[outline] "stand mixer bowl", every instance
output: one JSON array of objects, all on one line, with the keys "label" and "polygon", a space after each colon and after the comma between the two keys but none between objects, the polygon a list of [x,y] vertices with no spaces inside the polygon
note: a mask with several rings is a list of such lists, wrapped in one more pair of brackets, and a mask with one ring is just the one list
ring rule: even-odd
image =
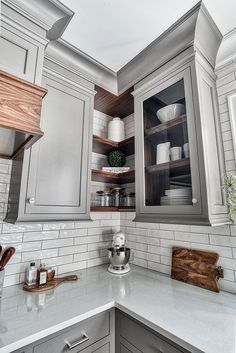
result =
[{"label": "stand mixer bowl", "polygon": [[111,263],[114,268],[120,269],[124,268],[127,263],[128,263],[130,256],[130,248],[122,247],[118,248],[108,248],[108,257]]}]

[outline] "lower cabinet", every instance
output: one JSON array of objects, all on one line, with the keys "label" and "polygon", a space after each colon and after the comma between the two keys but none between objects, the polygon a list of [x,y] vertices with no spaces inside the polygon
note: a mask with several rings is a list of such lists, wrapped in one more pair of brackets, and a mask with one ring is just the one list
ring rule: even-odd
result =
[{"label": "lower cabinet", "polygon": [[115,310],[111,310],[97,315],[71,327],[58,332],[33,344],[30,346],[14,352],[15,353],[63,353],[68,352],[75,353],[79,352],[88,353],[115,353]]},{"label": "lower cabinet", "polygon": [[15,353],[64,353],[68,352],[75,353],[160,353],[189,353],[189,352],[132,318],[118,310],[113,309],[97,315],[71,327],[50,336],[35,343],[30,346],[26,347],[14,352]]},{"label": "lower cabinet", "polygon": [[116,353],[156,353],[187,353],[187,351],[147,327],[146,326],[117,310],[116,313]]}]

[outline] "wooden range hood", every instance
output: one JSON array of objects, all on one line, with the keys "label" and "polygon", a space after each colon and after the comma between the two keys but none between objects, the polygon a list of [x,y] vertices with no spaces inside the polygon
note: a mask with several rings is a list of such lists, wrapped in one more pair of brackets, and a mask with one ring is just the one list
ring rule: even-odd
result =
[{"label": "wooden range hood", "polygon": [[34,144],[37,140],[43,136],[43,133],[40,128],[40,120],[42,101],[43,98],[47,92],[47,90],[41,87],[0,70],[0,158],[13,159],[23,151],[23,149],[28,148]]}]

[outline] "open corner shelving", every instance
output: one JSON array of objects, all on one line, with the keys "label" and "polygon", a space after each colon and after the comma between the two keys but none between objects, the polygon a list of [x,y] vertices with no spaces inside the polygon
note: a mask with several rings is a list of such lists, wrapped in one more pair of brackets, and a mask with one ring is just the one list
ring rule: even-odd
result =
[{"label": "open corner shelving", "polygon": [[107,183],[124,184],[131,183],[135,181],[135,174],[134,170],[129,171],[124,173],[118,173],[120,174],[115,173],[107,172],[100,170],[94,170],[93,168],[92,173],[92,180],[95,181]]},{"label": "open corner shelving", "polygon": [[113,150],[118,149],[120,150],[127,156],[134,154],[134,136],[126,139],[120,142],[116,142],[109,139],[105,138],[95,135],[93,135],[93,152],[99,153],[102,154],[107,154]]},{"label": "open corner shelving", "polygon": [[[120,142],[116,142],[106,138],[95,135],[93,135],[93,152],[102,154],[106,155],[113,150],[120,150],[127,156],[134,154],[134,136],[126,139]],[[92,169],[92,181],[121,185],[122,184],[133,183],[135,180],[135,171],[133,170],[123,173],[114,173],[98,170]],[[135,211],[135,207],[110,207],[92,206],[90,211],[103,212],[116,212]]]}]

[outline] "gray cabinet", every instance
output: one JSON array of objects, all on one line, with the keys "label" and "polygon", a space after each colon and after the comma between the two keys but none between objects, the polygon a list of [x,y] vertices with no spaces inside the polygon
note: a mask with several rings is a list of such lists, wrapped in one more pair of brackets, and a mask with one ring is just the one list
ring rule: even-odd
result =
[{"label": "gray cabinet", "polygon": [[[41,127],[45,135],[31,149],[26,151],[23,157],[19,157],[13,164],[7,220],[30,221],[63,220],[89,219],[89,196],[91,146],[92,142],[92,125],[94,98],[93,84],[90,89],[80,85],[55,72],[45,68],[43,72],[43,86],[47,88],[48,93],[43,102],[41,118]],[[22,175],[18,189],[16,183],[18,174]]]},{"label": "gray cabinet", "polygon": [[48,41],[46,38],[46,33],[38,26],[21,13],[21,9],[16,10],[13,4],[2,2],[0,44],[0,69],[26,80],[37,84],[41,83],[44,49]]},{"label": "gray cabinet", "polygon": [[[134,95],[135,107],[136,193],[136,203],[137,215],[135,221],[148,222],[213,225],[229,223],[229,219],[224,192],[222,186],[224,171],[224,162],[222,150],[214,73],[212,67],[196,55],[193,51],[189,50],[178,56],[135,86]],[[172,110],[174,105],[177,111]]]},{"label": "gray cabinet", "polygon": [[137,321],[119,311],[116,311],[116,353],[141,353],[139,352],[146,353],[187,353],[186,350],[178,346],[174,343],[161,336]]},{"label": "gray cabinet", "polygon": [[111,310],[100,314],[99,314],[84,321],[71,327],[58,332],[27,347],[14,352],[15,353],[61,353],[68,352],[75,353],[79,352],[88,353],[115,353],[115,330],[114,326],[115,318],[115,310]]},{"label": "gray cabinet", "polygon": [[15,353],[33,353],[33,348],[32,347],[26,348],[28,347],[23,347],[22,349],[12,352]]}]

